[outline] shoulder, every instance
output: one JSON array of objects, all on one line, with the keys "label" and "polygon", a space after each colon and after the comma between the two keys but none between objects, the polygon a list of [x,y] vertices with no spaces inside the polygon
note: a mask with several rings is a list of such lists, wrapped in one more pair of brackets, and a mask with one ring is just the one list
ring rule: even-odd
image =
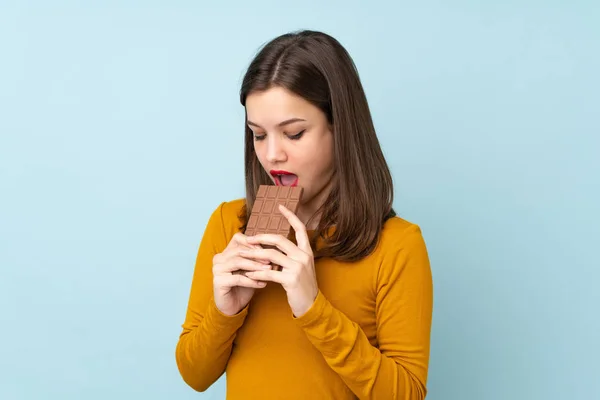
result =
[{"label": "shoulder", "polygon": [[416,224],[396,216],[387,220],[383,227],[379,243],[376,250],[379,254],[380,264],[380,272],[384,275],[401,273],[405,268],[429,270],[429,261],[428,252],[421,228]]},{"label": "shoulder", "polygon": [[422,238],[422,232],[420,226],[397,216],[395,216],[387,220],[384,225],[381,233],[380,246],[385,247],[391,246],[393,248],[416,238]]},{"label": "shoulder", "polygon": [[213,211],[210,217],[209,224],[212,228],[221,230],[227,241],[237,232],[239,231],[242,224],[239,218],[239,216],[245,204],[245,199],[236,199],[220,203]]},{"label": "shoulder", "polygon": [[220,207],[221,209],[221,214],[225,225],[234,224],[239,225],[239,216],[245,204],[245,199],[241,198],[221,203]]}]

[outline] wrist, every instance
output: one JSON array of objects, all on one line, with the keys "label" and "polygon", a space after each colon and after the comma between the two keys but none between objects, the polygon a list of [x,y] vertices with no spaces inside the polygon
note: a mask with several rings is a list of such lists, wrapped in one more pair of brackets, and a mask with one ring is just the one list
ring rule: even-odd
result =
[{"label": "wrist", "polygon": [[293,317],[295,318],[299,318],[301,317],[309,311],[313,306],[315,302],[319,292],[317,287],[312,296],[308,296],[311,300],[305,304],[302,308],[296,310],[292,310]]},{"label": "wrist", "polygon": [[228,319],[232,319],[236,318],[242,314],[244,314],[249,305],[239,308],[228,308],[221,305],[213,299],[212,303],[216,312],[225,320]]}]

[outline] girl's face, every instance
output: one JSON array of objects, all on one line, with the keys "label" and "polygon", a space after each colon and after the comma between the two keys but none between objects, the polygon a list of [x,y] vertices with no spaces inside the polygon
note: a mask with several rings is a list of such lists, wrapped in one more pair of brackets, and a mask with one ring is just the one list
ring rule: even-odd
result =
[{"label": "girl's face", "polygon": [[247,124],[254,134],[254,149],[261,164],[276,185],[300,186],[304,189],[302,201],[297,215],[305,222],[302,215],[309,217],[322,203],[329,193],[334,172],[333,135],[326,116],[321,110],[304,99],[281,87],[274,87],[262,92],[254,92],[246,97]]}]

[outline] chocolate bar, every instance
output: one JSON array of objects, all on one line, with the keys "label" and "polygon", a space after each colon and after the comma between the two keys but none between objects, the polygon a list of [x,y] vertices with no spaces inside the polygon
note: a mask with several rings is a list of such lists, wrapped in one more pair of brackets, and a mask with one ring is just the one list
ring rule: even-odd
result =
[{"label": "chocolate bar", "polygon": [[[250,236],[262,233],[279,234],[287,238],[289,238],[292,229],[286,217],[281,214],[277,205],[281,204],[294,213],[296,213],[303,193],[303,188],[297,187],[266,185],[261,185],[258,190],[247,226],[245,231],[245,235]],[[264,248],[272,248],[277,249],[276,246],[261,245]],[[281,270],[281,267],[273,265],[274,269]]]}]

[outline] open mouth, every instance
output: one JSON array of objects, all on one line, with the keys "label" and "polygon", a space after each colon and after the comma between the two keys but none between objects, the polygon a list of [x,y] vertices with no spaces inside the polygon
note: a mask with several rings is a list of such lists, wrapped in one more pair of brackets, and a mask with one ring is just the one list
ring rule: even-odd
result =
[{"label": "open mouth", "polygon": [[289,186],[293,187],[297,186],[298,182],[298,178],[295,174],[285,171],[272,171],[270,172],[274,179],[277,186]]}]

